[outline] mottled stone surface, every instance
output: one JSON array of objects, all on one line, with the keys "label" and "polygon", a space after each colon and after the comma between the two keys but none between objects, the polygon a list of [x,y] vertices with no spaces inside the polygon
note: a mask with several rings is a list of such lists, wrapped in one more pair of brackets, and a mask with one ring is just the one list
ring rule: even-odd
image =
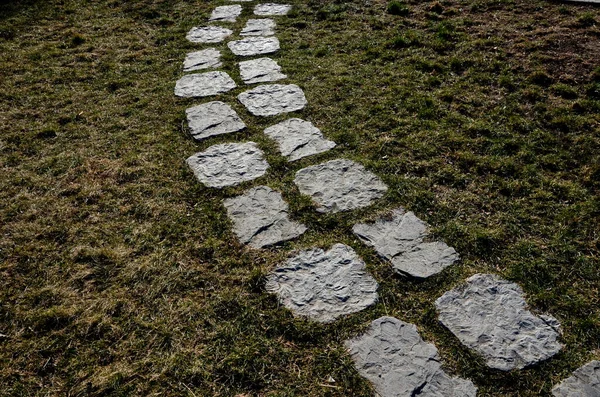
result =
[{"label": "mottled stone surface", "polygon": [[187,72],[204,69],[214,68],[218,68],[222,66],[220,59],[221,55],[219,51],[213,48],[209,48],[204,50],[188,53],[184,61],[183,70]]},{"label": "mottled stone surface", "polygon": [[262,85],[242,93],[238,96],[238,100],[255,116],[272,116],[303,109],[307,103],[304,93],[297,85],[288,85],[273,84],[269,85]]},{"label": "mottled stone surface", "polygon": [[252,56],[273,53],[279,50],[280,48],[279,40],[275,37],[247,37],[243,39],[229,42],[227,44],[229,48],[235,55],[242,56]]},{"label": "mottled stone surface", "polygon": [[249,19],[240,34],[242,36],[270,36],[274,35],[274,31],[276,24],[272,19],[264,18],[266,19]]},{"label": "mottled stone surface", "polygon": [[223,201],[229,217],[234,224],[234,231],[241,242],[256,248],[272,245],[295,238],[304,233],[307,229],[304,225],[290,220],[288,214],[288,206],[283,199],[281,194],[264,185],[249,190],[240,196]]},{"label": "mottled stone surface", "polygon": [[218,188],[237,185],[243,182],[253,180],[265,174],[269,166],[264,157],[263,153],[254,142],[247,142],[245,143],[232,143],[220,144],[209,147],[206,151],[197,153],[186,160],[187,164],[192,170],[199,181],[209,187],[216,187]]},{"label": "mottled stone surface", "polygon": [[572,376],[571,376],[553,388],[552,392],[555,397],[600,397],[600,361],[591,361],[573,372]]},{"label": "mottled stone surface", "polygon": [[288,161],[294,161],[304,157],[320,153],[327,151],[336,146],[335,142],[325,139],[320,130],[311,123],[297,118],[292,118],[270,127],[264,130],[265,134],[278,143],[279,149],[282,155],[288,158]]},{"label": "mottled stone surface", "polygon": [[285,74],[281,73],[281,67],[276,63],[278,62],[266,57],[247,61],[239,62],[241,79],[247,84],[271,82],[287,78]]},{"label": "mottled stone surface", "polygon": [[327,252],[317,248],[301,252],[278,267],[268,277],[266,287],[267,291],[277,294],[280,302],[298,316],[303,316],[319,322],[331,322],[342,316],[360,311],[370,306],[376,302],[378,297],[377,290],[378,284],[366,270],[365,264],[350,247],[342,244],[336,244]]},{"label": "mottled stone surface", "polygon": [[365,169],[362,165],[346,159],[338,159],[302,169],[296,173],[294,182],[298,187],[301,193],[310,196],[318,206],[317,211],[327,213],[332,213],[365,207],[384,195],[388,187],[376,176]]},{"label": "mottled stone surface", "polygon": [[404,322],[392,317],[381,317],[371,323],[370,327],[364,335],[345,343],[354,361],[359,374],[372,382],[379,396],[384,397],[411,397],[415,396],[432,397],[476,397],[477,389],[471,381],[447,375],[442,369],[438,352],[435,346],[422,340],[415,325]]},{"label": "mottled stone surface", "polygon": [[266,3],[264,4],[259,4],[255,6],[254,13],[255,15],[268,16],[285,15],[291,10],[292,6],[285,4]]},{"label": "mottled stone surface", "polygon": [[208,26],[206,27],[194,27],[187,33],[186,37],[190,42],[199,43],[218,43],[222,41],[233,33],[232,30],[216,26]]},{"label": "mottled stone surface", "polygon": [[187,117],[192,136],[197,140],[201,140],[209,137],[238,131],[246,127],[235,111],[228,105],[219,101],[213,101],[190,108],[186,110]]},{"label": "mottled stone surface", "polygon": [[559,334],[556,325],[557,321],[549,316],[536,316],[529,311],[521,289],[518,285],[490,274],[476,274],[468,279],[466,283],[446,293],[435,301],[439,314],[439,319],[464,345],[475,350],[484,357],[489,367],[505,371],[520,369],[546,359],[558,353],[562,346],[558,341]]},{"label": "mottled stone surface", "polygon": [[186,75],[177,81],[175,89],[175,95],[181,97],[201,97],[214,95],[229,91],[237,86],[236,84],[227,73],[218,71],[213,71],[204,73]]},{"label": "mottled stone surface", "polygon": [[215,8],[212,13],[209,20],[212,21],[231,22],[235,22],[237,18],[242,12],[242,5],[229,5],[227,6],[220,6]]}]

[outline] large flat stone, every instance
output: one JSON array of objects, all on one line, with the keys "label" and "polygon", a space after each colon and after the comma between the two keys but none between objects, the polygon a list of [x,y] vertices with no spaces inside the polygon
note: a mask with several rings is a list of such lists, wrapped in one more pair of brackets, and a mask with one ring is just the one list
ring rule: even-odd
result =
[{"label": "large flat stone", "polygon": [[272,16],[285,15],[292,9],[292,5],[269,3],[259,4],[255,6],[254,13],[255,15],[266,16]]},{"label": "large flat stone", "polygon": [[219,51],[213,48],[209,48],[204,50],[193,52],[187,54],[185,59],[183,68],[184,72],[188,72],[197,70],[214,68],[218,68],[222,66],[220,59],[221,55]]},{"label": "large flat stone", "polygon": [[271,36],[275,34],[274,29],[275,29],[276,23],[271,19],[266,18],[264,19],[249,19],[240,34],[242,36]]},{"label": "large flat stone", "polygon": [[236,84],[227,73],[218,71],[213,71],[204,73],[186,75],[177,81],[175,89],[175,95],[181,97],[202,97],[214,95],[229,91],[236,87]]},{"label": "large flat stone", "polygon": [[367,206],[377,199],[382,197],[387,190],[387,186],[376,176],[361,165],[350,160],[342,159],[337,159],[328,162],[302,169],[296,173],[294,182],[298,187],[301,193],[310,196],[318,206],[317,211],[327,213],[332,213],[351,210]]},{"label": "large flat stone", "polygon": [[600,361],[591,361],[573,372],[572,376],[571,376],[553,388],[552,392],[555,397],[600,397]]},{"label": "large flat stone", "polygon": [[377,290],[378,284],[366,270],[365,264],[351,248],[342,244],[336,244],[327,252],[317,248],[301,252],[278,267],[268,277],[266,287],[267,291],[277,294],[280,302],[298,316],[307,317],[315,321],[326,323],[331,322],[342,316],[360,311],[374,304],[378,298]]},{"label": "large flat stone", "polygon": [[263,153],[254,142],[247,142],[243,143],[232,143],[220,144],[209,147],[206,151],[197,153],[186,160],[187,164],[192,170],[199,181],[209,187],[215,187],[219,188],[229,186],[234,186],[246,181],[251,181],[265,174],[269,166],[264,157]]},{"label": "large flat stone", "polygon": [[381,317],[371,323],[370,327],[364,335],[346,342],[345,344],[351,355],[359,373],[373,384],[379,396],[384,397],[411,397],[415,396],[432,397],[476,397],[477,389],[471,381],[455,377],[451,377],[443,371],[437,349],[433,344],[426,343],[420,336],[415,325],[404,322],[392,317]]},{"label": "large flat stone", "polygon": [[304,157],[320,153],[325,152],[336,146],[335,142],[325,139],[320,130],[311,123],[297,118],[292,118],[272,126],[264,130],[265,134],[278,143],[279,149],[282,155],[287,157],[288,161],[294,161]]},{"label": "large flat stone", "polygon": [[266,57],[247,61],[243,61],[239,63],[241,79],[247,84],[270,82],[276,81],[287,78],[286,74],[281,73],[281,67],[276,63],[278,62]]},{"label": "large flat stone", "polygon": [[228,105],[219,101],[213,101],[190,108],[186,110],[187,117],[192,136],[197,140],[205,139],[209,137],[238,131],[246,127],[235,111]]},{"label": "large flat stone", "polygon": [[242,56],[250,56],[267,54],[277,52],[280,48],[279,40],[275,37],[247,37],[243,39],[229,42],[227,44],[229,48],[235,55]]},{"label": "large flat stone", "polygon": [[307,101],[303,92],[297,85],[288,85],[272,84],[270,85],[262,85],[242,93],[238,95],[238,99],[254,116],[272,116],[303,109],[306,105]]},{"label": "large flat stone", "polygon": [[235,22],[237,18],[242,12],[242,5],[229,5],[227,6],[220,6],[215,8],[212,13],[209,20],[212,21],[231,22]]},{"label": "large flat stone", "polygon": [[483,356],[489,367],[505,371],[520,369],[544,360],[558,353],[562,346],[558,341],[557,320],[549,316],[536,316],[529,311],[521,288],[515,284],[491,274],[477,274],[467,279],[466,283],[446,293],[435,301],[441,323],[445,326],[467,347],[473,349]]},{"label": "large flat stone", "polygon": [[234,33],[232,30],[216,26],[209,26],[205,27],[194,27],[187,33],[186,37],[190,42],[199,43],[218,43],[222,41],[227,37]]},{"label": "large flat stone", "polygon": [[307,229],[304,225],[290,220],[288,214],[288,206],[283,199],[281,194],[264,185],[247,190],[243,195],[225,200],[224,204],[230,218],[234,224],[234,231],[241,242],[256,248],[272,245],[295,238],[304,233]]}]

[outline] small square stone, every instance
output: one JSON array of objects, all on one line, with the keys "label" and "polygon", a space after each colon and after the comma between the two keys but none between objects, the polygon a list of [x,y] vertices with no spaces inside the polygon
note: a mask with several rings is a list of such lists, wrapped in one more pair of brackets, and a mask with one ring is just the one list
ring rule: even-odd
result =
[{"label": "small square stone", "polygon": [[216,26],[209,26],[205,27],[194,27],[187,33],[186,37],[188,41],[196,43],[218,43],[222,41],[227,37],[234,33],[232,30]]},{"label": "small square stone", "polygon": [[274,29],[276,25],[274,21],[271,19],[264,18],[266,19],[249,19],[246,25],[243,29],[240,34],[242,36],[271,36],[275,34]]},{"label": "small square stone", "polygon": [[187,117],[192,136],[197,140],[202,140],[214,136],[239,131],[246,127],[235,111],[228,105],[219,101],[215,101],[188,108],[186,112]]},{"label": "small square stone", "polygon": [[266,57],[247,61],[244,61],[239,63],[241,79],[247,84],[266,82],[271,82],[287,78],[285,74],[281,73],[281,68],[276,61]]},{"label": "small square stone", "polygon": [[270,3],[263,4],[259,4],[255,6],[254,13],[255,15],[266,16],[277,16],[284,15],[288,14],[292,7],[291,5]]},{"label": "small square stone", "polygon": [[215,8],[212,13],[209,20],[211,21],[234,22],[236,21],[237,17],[241,14],[242,10],[242,5],[230,5],[228,6],[220,6]]},{"label": "small square stone", "polygon": [[214,95],[229,91],[236,87],[236,84],[226,72],[214,71],[198,74],[192,74],[186,75],[177,81],[175,89],[175,95],[181,97],[202,97]]},{"label": "small square stone", "polygon": [[240,56],[250,56],[259,55],[277,52],[280,48],[279,40],[275,37],[247,37],[241,40],[227,42],[227,45],[234,54]]},{"label": "small square stone", "polygon": [[320,130],[311,123],[297,118],[292,118],[270,127],[264,130],[265,134],[277,142],[282,155],[287,157],[288,161],[294,161],[312,155],[325,152],[336,146],[335,142],[325,139]]},{"label": "small square stone", "polygon": [[209,48],[204,50],[193,52],[187,54],[185,59],[183,68],[184,72],[187,72],[204,69],[218,68],[222,66],[220,59],[221,55],[219,51],[213,48]]},{"label": "small square stone", "polygon": [[307,103],[304,93],[297,85],[288,85],[273,84],[269,85],[262,85],[242,93],[238,95],[238,99],[254,116],[273,116],[303,109]]}]

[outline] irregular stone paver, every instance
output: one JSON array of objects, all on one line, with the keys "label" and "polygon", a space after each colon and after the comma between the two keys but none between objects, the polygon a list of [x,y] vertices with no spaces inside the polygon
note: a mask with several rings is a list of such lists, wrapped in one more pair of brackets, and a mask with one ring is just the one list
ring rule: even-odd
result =
[{"label": "irregular stone paver", "polygon": [[238,99],[254,116],[272,116],[303,109],[306,105],[307,101],[303,92],[297,85],[287,85],[273,84],[271,85],[262,85],[242,93],[238,95]]},{"label": "irregular stone paver", "polygon": [[220,144],[212,146],[203,152],[199,152],[187,159],[187,164],[192,170],[199,181],[209,187],[216,187],[218,188],[237,185],[243,182],[253,180],[265,174],[269,166],[264,157],[263,153],[254,142],[246,142],[244,143],[232,143]]},{"label": "irregular stone paver", "polygon": [[255,15],[268,16],[285,15],[291,10],[292,6],[285,4],[265,3],[267,4],[259,4],[255,6],[254,13]]},{"label": "irregular stone paver", "polygon": [[392,317],[381,317],[371,323],[370,327],[364,335],[346,342],[345,344],[351,355],[360,374],[373,383],[379,396],[384,397],[411,397],[415,396],[440,397],[476,397],[477,389],[471,381],[447,375],[442,369],[438,352],[435,346],[422,340],[415,325],[404,322]]},{"label": "irregular stone paver", "polygon": [[217,71],[203,73],[186,75],[177,81],[175,89],[175,95],[181,97],[201,97],[213,95],[229,91],[237,86],[235,83],[227,73],[218,71]]},{"label": "irregular stone paver", "polygon": [[280,49],[280,45],[279,40],[275,37],[247,37],[240,40],[227,42],[227,45],[234,54],[240,56],[250,56],[274,53]]},{"label": "irregular stone paver", "polygon": [[439,314],[439,319],[463,344],[481,354],[486,360],[488,367],[508,371],[516,368],[520,369],[546,359],[556,354],[562,347],[558,340],[557,320],[549,316],[537,317],[529,311],[521,289],[518,285],[490,274],[477,274],[467,279],[467,283],[447,292],[435,301]]},{"label": "irregular stone paver", "polygon": [[267,291],[277,294],[280,302],[298,316],[304,316],[316,321],[325,323],[333,321],[342,316],[360,311],[374,304],[378,298],[377,290],[378,284],[366,270],[365,264],[351,248],[342,244],[336,244],[327,252],[317,248],[303,251],[275,269],[273,273],[268,276],[266,287]]},{"label": "irregular stone paver", "polygon": [[555,397],[596,397],[600,396],[600,361],[591,361],[573,372],[572,376],[571,376],[553,388],[552,392]]},{"label": "irregular stone paver", "polygon": [[222,66],[220,59],[221,55],[219,51],[213,48],[207,49],[190,53],[187,54],[184,63],[183,70],[186,72],[204,69],[214,68],[218,68]]},{"label": "irregular stone paver", "polygon": [[228,6],[220,6],[215,8],[212,13],[209,20],[211,21],[234,22],[236,21],[237,17],[241,14],[242,10],[242,5],[230,5]]},{"label": "irregular stone paver", "polygon": [[238,131],[246,127],[235,111],[228,105],[219,101],[213,101],[190,108],[186,110],[188,124],[191,130],[191,135],[197,140],[201,140],[209,137]]},{"label": "irregular stone paver", "polygon": [[223,41],[227,37],[234,33],[232,30],[216,26],[209,26],[205,27],[194,27],[187,33],[186,37],[190,42],[199,43],[218,43]]},{"label": "irregular stone paver", "polygon": [[240,196],[223,201],[229,216],[234,224],[234,231],[241,242],[256,248],[272,245],[295,238],[304,233],[307,229],[304,225],[290,220],[288,216],[288,206],[283,199],[281,194],[264,185],[249,190]]},{"label": "irregular stone paver", "polygon": [[376,176],[365,169],[362,165],[346,159],[337,159],[331,161],[299,170],[296,174],[294,182],[298,187],[301,193],[310,196],[318,206],[317,212],[330,213],[351,210],[368,206],[375,200],[383,196],[388,187]]},{"label": "irregular stone paver", "polygon": [[372,247],[383,257],[390,261],[396,273],[405,274],[419,278],[425,278],[438,273],[458,260],[459,256],[454,249],[441,242],[423,242],[427,234],[427,225],[411,212],[407,213],[401,208],[395,210],[390,218],[379,219],[374,224],[358,224],[353,227],[353,231],[363,242]]},{"label": "irregular stone paver", "polygon": [[264,18],[266,19],[249,19],[246,25],[243,29],[240,34],[242,36],[270,36],[274,35],[274,31],[276,24],[272,19]]},{"label": "irregular stone paver", "polygon": [[320,153],[327,151],[336,146],[335,142],[325,139],[320,130],[311,123],[297,118],[292,118],[270,127],[264,130],[265,134],[277,142],[282,155],[288,158],[288,161],[294,161],[304,157]]},{"label": "irregular stone paver", "polygon": [[247,61],[244,61],[239,63],[241,79],[247,84],[276,81],[287,78],[286,74],[281,73],[281,67],[276,63],[278,62],[266,57]]}]

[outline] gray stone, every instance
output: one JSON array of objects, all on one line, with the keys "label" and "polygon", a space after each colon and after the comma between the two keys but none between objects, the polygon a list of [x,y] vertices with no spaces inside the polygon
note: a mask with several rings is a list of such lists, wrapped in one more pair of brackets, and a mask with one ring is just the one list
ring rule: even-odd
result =
[{"label": "gray stone", "polygon": [[228,105],[219,101],[213,101],[190,108],[186,110],[187,117],[192,136],[197,140],[201,140],[209,137],[238,131],[246,127],[235,111]]},{"label": "gray stone", "polygon": [[175,89],[175,95],[181,97],[201,97],[214,95],[229,91],[237,86],[235,83],[227,73],[218,71],[213,71],[204,73],[186,75],[177,81]]},{"label": "gray stone", "polygon": [[392,259],[392,265],[395,271],[401,274],[407,274],[413,277],[420,278],[426,278],[439,273],[456,262],[460,258],[455,250],[442,242],[428,242],[417,245],[414,249]]},{"label": "gray stone", "polygon": [[249,19],[246,25],[243,29],[240,34],[242,36],[271,36],[275,34],[274,29],[276,25],[274,21],[271,19],[264,18],[266,19]]},{"label": "gray stone", "polygon": [[549,324],[542,318],[533,314],[529,311],[521,289],[518,285],[490,274],[477,274],[467,279],[467,283],[447,292],[435,301],[441,323],[445,326],[467,347],[475,350],[484,357],[489,367],[505,371],[520,369],[546,359],[558,353],[562,346],[558,341],[559,334],[555,326],[556,320]]},{"label": "gray stone", "polygon": [[254,142],[248,142],[244,143],[232,143],[220,144],[209,147],[206,151],[197,153],[186,160],[187,164],[192,170],[199,181],[209,187],[215,187],[219,188],[229,186],[234,186],[246,181],[251,181],[265,174],[269,166],[264,158],[263,153]]},{"label": "gray stone", "polygon": [[272,116],[303,109],[306,105],[307,101],[303,92],[297,85],[287,85],[273,84],[271,85],[262,85],[242,93],[238,95],[238,99],[254,116]]},{"label": "gray stone", "polygon": [[219,51],[213,48],[209,48],[204,50],[188,53],[184,61],[184,65],[183,70],[187,72],[204,69],[214,68],[218,68],[222,66],[220,59],[221,55]]},{"label": "gray stone", "polygon": [[186,37],[190,42],[199,43],[218,43],[222,41],[227,37],[234,33],[232,30],[216,26],[209,26],[205,27],[194,27],[187,33]]},{"label": "gray stone", "polygon": [[553,388],[552,392],[555,397],[600,397],[600,361],[591,361],[573,372],[572,376],[568,378]]},{"label": "gray stone", "polygon": [[307,229],[304,225],[290,220],[288,216],[288,206],[283,199],[281,194],[264,185],[247,190],[243,195],[225,200],[224,204],[230,218],[234,224],[234,231],[241,242],[256,248],[272,245],[295,238],[304,233]]},{"label": "gray stone", "polygon": [[304,157],[320,153],[327,151],[336,146],[335,142],[325,139],[320,130],[311,123],[297,118],[292,118],[270,127],[264,130],[265,134],[277,142],[282,155],[288,158],[288,161],[294,161]]},{"label": "gray stone", "polygon": [[268,276],[266,287],[267,291],[278,295],[279,302],[298,316],[307,317],[315,321],[326,323],[331,322],[342,316],[360,311],[374,304],[378,298],[377,290],[378,284],[366,270],[365,264],[351,248],[342,244],[336,244],[327,252],[317,248],[300,252],[285,263],[279,266]]},{"label": "gray stone", "polygon": [[247,37],[240,40],[227,42],[229,48],[235,55],[242,56],[252,56],[273,53],[279,50],[280,48],[279,40],[275,37]]},{"label": "gray stone", "polygon": [[294,182],[298,187],[301,193],[310,196],[318,206],[317,212],[332,213],[350,210],[368,206],[377,199],[382,197],[387,190],[387,186],[376,176],[367,170],[361,165],[350,160],[342,159],[337,159],[331,161],[299,170],[296,174]]},{"label": "gray stone", "polygon": [[267,4],[259,4],[255,6],[254,13],[255,15],[266,16],[270,16],[285,15],[291,10],[292,6],[285,4],[265,3]]},{"label": "gray stone", "polygon": [[471,381],[456,377],[451,377],[443,371],[440,361],[440,357],[435,346],[422,340],[415,325],[404,322],[392,317],[381,317],[371,323],[370,327],[364,335],[346,342],[345,344],[351,355],[360,374],[373,383],[378,395],[382,397],[411,397],[415,396],[432,397],[476,397],[477,389]]},{"label": "gray stone", "polygon": [[247,84],[249,84],[275,81],[287,78],[285,74],[281,73],[281,68],[276,61],[266,57],[247,61],[244,61],[239,63],[241,79]]},{"label": "gray stone", "polygon": [[235,22],[237,18],[242,12],[242,5],[229,5],[227,6],[220,6],[215,8],[212,13],[209,20],[212,21],[231,22]]}]

